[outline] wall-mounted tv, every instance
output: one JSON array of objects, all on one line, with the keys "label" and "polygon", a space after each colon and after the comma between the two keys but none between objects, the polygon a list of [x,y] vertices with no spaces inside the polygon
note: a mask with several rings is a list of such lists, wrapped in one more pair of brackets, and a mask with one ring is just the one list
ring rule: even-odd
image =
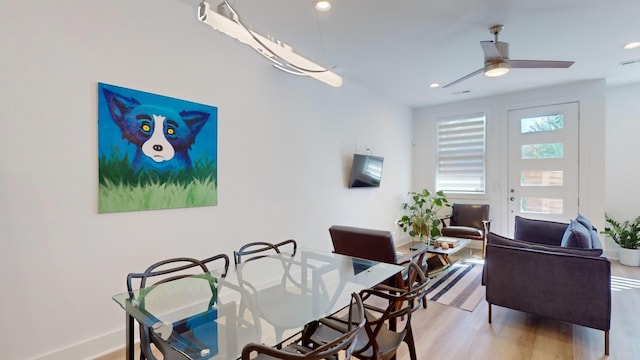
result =
[{"label": "wall-mounted tv", "polygon": [[349,188],[364,187],[379,187],[381,179],[383,164],[383,157],[370,155],[358,154],[354,154],[349,183]]}]

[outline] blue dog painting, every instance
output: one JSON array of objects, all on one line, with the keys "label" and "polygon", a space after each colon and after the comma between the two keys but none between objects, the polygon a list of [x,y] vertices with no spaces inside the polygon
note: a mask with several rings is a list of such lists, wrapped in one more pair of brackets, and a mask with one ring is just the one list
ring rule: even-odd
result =
[{"label": "blue dog painting", "polygon": [[168,208],[217,205],[217,108],[215,107],[98,82],[99,173],[99,212],[146,210]]}]

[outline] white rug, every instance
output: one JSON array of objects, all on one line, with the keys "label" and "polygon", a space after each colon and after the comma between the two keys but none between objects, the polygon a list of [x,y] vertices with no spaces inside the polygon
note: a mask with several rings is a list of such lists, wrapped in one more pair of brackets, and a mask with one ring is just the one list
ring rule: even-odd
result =
[{"label": "white rug", "polygon": [[485,298],[485,288],[481,284],[482,272],[483,264],[476,264],[462,261],[462,262],[454,263],[447,271],[440,274],[432,280],[427,290],[427,298],[432,301],[442,304],[459,308],[468,311],[473,311],[477,306],[481,300]]}]

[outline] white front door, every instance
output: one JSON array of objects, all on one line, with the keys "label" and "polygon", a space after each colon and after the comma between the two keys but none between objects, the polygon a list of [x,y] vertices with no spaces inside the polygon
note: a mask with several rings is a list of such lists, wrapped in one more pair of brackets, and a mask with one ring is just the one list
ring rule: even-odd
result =
[{"label": "white front door", "polygon": [[576,217],[578,211],[579,149],[579,102],[567,103],[512,110],[508,111],[508,140],[509,158],[508,163],[509,185],[508,204],[509,218],[509,235],[513,236],[514,220],[516,215],[524,217],[565,222]]}]

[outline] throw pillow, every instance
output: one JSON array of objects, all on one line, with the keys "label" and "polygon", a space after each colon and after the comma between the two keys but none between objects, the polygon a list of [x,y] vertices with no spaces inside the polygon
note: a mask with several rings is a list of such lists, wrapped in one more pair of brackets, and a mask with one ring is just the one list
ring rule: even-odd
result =
[{"label": "throw pillow", "polygon": [[590,235],[591,233],[591,248],[596,249],[602,249],[603,247],[601,242],[599,236],[598,232],[595,230],[591,230]]},{"label": "throw pillow", "polygon": [[586,249],[590,249],[592,242],[590,230],[582,224],[576,220],[572,220],[566,230],[563,236],[561,243],[561,247],[579,248]]},{"label": "throw pillow", "polygon": [[583,214],[578,214],[578,215],[575,220],[581,224],[587,228],[585,229],[592,230],[593,228],[593,226],[589,219],[582,215]]},{"label": "throw pillow", "polygon": [[597,231],[588,218],[587,218],[581,214],[577,215],[576,220],[588,229],[590,233],[591,244],[591,248],[601,249],[602,245]]},{"label": "throw pillow", "polygon": [[602,249],[588,249],[572,248],[549,245],[545,245],[512,239],[498,235],[494,233],[490,232],[487,237],[487,244],[499,245],[527,249],[551,252],[584,256],[597,257],[602,255]]}]

